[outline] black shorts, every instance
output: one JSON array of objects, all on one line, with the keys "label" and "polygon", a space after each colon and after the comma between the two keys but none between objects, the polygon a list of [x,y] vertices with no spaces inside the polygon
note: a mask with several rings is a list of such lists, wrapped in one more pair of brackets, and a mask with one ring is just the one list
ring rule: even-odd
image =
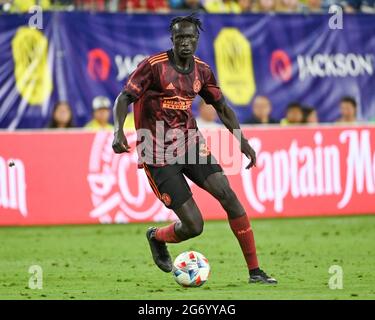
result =
[{"label": "black shorts", "polygon": [[223,171],[221,166],[216,161],[213,155],[209,154],[208,156],[203,156],[199,155],[200,161],[195,164],[176,164],[161,166],[143,165],[151,187],[158,198],[163,202],[166,207],[174,210],[180,208],[186,201],[192,197],[192,192],[186,180],[185,176],[200,187],[203,188],[203,184],[209,175],[214,173]]}]

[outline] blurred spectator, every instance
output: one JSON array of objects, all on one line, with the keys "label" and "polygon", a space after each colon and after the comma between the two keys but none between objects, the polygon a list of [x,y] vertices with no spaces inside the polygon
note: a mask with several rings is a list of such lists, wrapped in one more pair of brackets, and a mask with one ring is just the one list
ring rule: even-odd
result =
[{"label": "blurred spectator", "polygon": [[303,121],[305,123],[311,124],[315,124],[319,123],[319,120],[318,115],[316,111],[313,107],[308,106],[304,106],[306,107],[303,107],[303,116],[304,114]]},{"label": "blurred spectator", "polygon": [[270,116],[272,109],[272,105],[269,99],[265,96],[257,96],[254,100],[252,107],[253,116],[252,117],[247,123],[254,124],[263,124],[278,123],[278,121],[277,121],[270,117]]},{"label": "blurred spectator", "polygon": [[119,10],[121,11],[132,12],[168,12],[170,11],[169,4],[167,0],[120,0],[119,6]]},{"label": "blurred spectator", "polygon": [[77,0],[51,0],[52,6],[51,5],[52,10],[58,9],[60,10],[64,10],[71,11],[75,9],[75,2],[76,4]]},{"label": "blurred spectator", "polygon": [[253,12],[252,11],[253,0],[238,0],[238,3],[240,7],[241,11],[241,13]]},{"label": "blurred spectator", "polygon": [[275,12],[276,6],[276,0],[256,0],[255,4],[253,8],[253,12],[257,12],[266,13]]},{"label": "blurred spectator", "polygon": [[75,0],[75,5],[76,3],[77,8],[84,10],[99,11],[103,11],[106,9],[105,6],[105,0]]},{"label": "blurred spectator", "polygon": [[10,11],[11,7],[11,5],[10,0],[0,0],[0,12],[6,12]]},{"label": "blurred spectator", "polygon": [[337,121],[339,123],[356,123],[357,121],[357,114],[356,116],[357,110],[357,104],[354,98],[353,98],[349,96],[346,96],[341,99],[340,104],[340,112],[341,116],[340,117]]},{"label": "blurred spectator", "polygon": [[295,124],[299,124],[303,123],[303,110],[301,104],[297,102],[291,102],[287,107],[286,116],[285,118],[281,120],[280,124],[285,125]]},{"label": "blurred spectator", "polygon": [[13,0],[10,8],[10,12],[28,12],[30,7],[38,5],[44,10],[49,10],[51,7],[51,1],[49,0]]},{"label": "blurred spectator", "polygon": [[184,0],[181,6],[176,9],[181,10],[185,10],[197,12],[207,12],[207,11],[200,1],[201,0]]},{"label": "blurred spectator", "polygon": [[113,125],[109,123],[110,116],[111,112],[110,110],[111,104],[110,100],[107,97],[103,96],[98,96],[93,99],[92,108],[93,106],[93,119],[85,125],[85,128],[94,129],[94,130],[107,129],[113,129]]},{"label": "blurred spectator", "polygon": [[197,126],[199,129],[210,128],[216,128],[221,127],[221,125],[215,122],[217,118],[217,114],[215,108],[211,105],[205,103],[204,100],[201,100],[199,106],[199,114],[197,118],[196,119]]},{"label": "blurred spectator", "polygon": [[169,5],[172,11],[173,10],[180,10],[179,8],[183,5],[184,1],[185,0],[169,0]]},{"label": "blurred spectator", "polygon": [[302,7],[299,1],[300,0],[276,0],[276,10],[277,12],[288,13],[295,13],[300,12],[302,11]]},{"label": "blurred spectator", "polygon": [[333,5],[335,5],[343,7],[343,0],[321,0],[321,5],[323,9],[324,12],[328,12],[330,7]]},{"label": "blurred spectator", "polygon": [[57,102],[54,106],[51,120],[47,127],[50,128],[70,128],[74,127],[73,124],[73,116],[72,109],[68,103],[67,102],[59,101],[61,102]]},{"label": "blurred spectator", "polygon": [[324,11],[322,5],[322,0],[307,0],[305,4],[303,6],[303,12],[306,13],[323,13]]},{"label": "blurred spectator", "polygon": [[241,9],[237,1],[233,0],[207,0],[205,4],[206,10],[210,13],[241,13]]},{"label": "blurred spectator", "polygon": [[357,12],[370,13],[375,13],[375,0],[345,0],[342,4],[346,13],[353,13]]}]

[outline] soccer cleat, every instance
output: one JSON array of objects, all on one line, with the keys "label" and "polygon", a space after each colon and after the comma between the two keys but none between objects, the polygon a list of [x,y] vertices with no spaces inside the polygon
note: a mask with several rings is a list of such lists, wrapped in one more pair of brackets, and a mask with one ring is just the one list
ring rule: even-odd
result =
[{"label": "soccer cleat", "polygon": [[273,284],[277,284],[277,280],[269,276],[262,270],[258,268],[258,269],[250,271],[250,274],[249,283],[260,283]]},{"label": "soccer cleat", "polygon": [[155,233],[157,228],[155,227],[151,227],[147,230],[146,235],[147,239],[149,243],[154,262],[159,268],[165,272],[171,272],[172,270],[172,262],[171,257],[167,249],[165,242],[162,242],[155,239]]}]

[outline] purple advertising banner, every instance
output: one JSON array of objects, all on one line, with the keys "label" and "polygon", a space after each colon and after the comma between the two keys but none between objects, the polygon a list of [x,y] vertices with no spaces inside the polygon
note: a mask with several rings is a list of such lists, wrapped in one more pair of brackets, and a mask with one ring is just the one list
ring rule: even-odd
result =
[{"label": "purple advertising banner", "polygon": [[[296,14],[268,15],[258,14],[224,15],[200,15],[205,30],[201,32],[199,47],[196,55],[211,66],[228,102],[234,109],[243,124],[251,117],[251,105],[256,95],[267,95],[273,104],[272,116],[276,119],[282,119],[288,102],[297,101],[316,108],[321,122],[335,121],[339,114],[338,104],[342,96],[349,95],[357,99],[359,119],[368,121],[375,118],[375,18],[371,15],[343,15],[343,29],[330,29],[331,15],[302,15]],[[92,13],[80,12],[53,12],[43,14],[42,29],[31,29],[28,24],[32,15],[0,15],[0,127],[9,129],[45,127],[49,121],[54,104],[59,100],[68,101],[73,107],[75,126],[82,126],[91,119],[93,98],[98,95],[106,95],[113,101],[134,69],[145,57],[172,48],[168,27],[173,15]],[[193,105],[193,112],[197,112],[198,97]]]}]

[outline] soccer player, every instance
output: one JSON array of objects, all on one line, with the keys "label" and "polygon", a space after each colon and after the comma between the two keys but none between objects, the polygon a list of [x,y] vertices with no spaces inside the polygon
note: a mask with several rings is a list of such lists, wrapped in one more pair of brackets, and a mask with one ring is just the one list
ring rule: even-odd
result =
[{"label": "soccer player", "polygon": [[[129,104],[134,103],[135,125],[139,136],[139,131],[149,130],[151,137],[151,143],[145,145],[140,153],[141,140],[138,136],[137,147],[138,155],[152,154],[146,161],[144,156],[141,162],[153,191],[160,200],[178,216],[179,221],[162,228],[150,227],[146,234],[155,264],[165,272],[172,272],[172,261],[165,243],[177,243],[200,235],[203,230],[203,219],[184,176],[186,176],[200,187],[207,191],[218,200],[227,213],[230,226],[240,245],[249,270],[249,283],[257,282],[273,284],[278,282],[259,268],[253,232],[246,213],[216,160],[199,140],[199,132],[191,111],[192,101],[197,95],[201,96],[207,104],[212,104],[216,110],[220,119],[229,131],[241,130],[235,114],[228,106],[209,66],[194,55],[198,44],[199,32],[202,28],[201,21],[192,15],[173,19],[170,25],[172,49],[152,56],[142,61],[130,76],[124,88],[115,101],[114,110],[115,129],[112,147],[116,153],[129,152],[130,148],[123,131],[123,126],[128,110]],[[167,152],[174,140],[160,141],[160,128],[167,131],[179,129],[183,133],[183,149],[177,147],[178,157],[185,160],[192,150],[198,149],[194,156],[197,163],[178,162],[173,164],[167,161],[171,155]],[[240,143],[241,152],[251,159],[247,169],[256,165],[256,153],[241,133],[238,138]],[[160,153],[154,150],[161,146],[164,153],[160,162]],[[193,130],[197,135],[188,134]]]}]

